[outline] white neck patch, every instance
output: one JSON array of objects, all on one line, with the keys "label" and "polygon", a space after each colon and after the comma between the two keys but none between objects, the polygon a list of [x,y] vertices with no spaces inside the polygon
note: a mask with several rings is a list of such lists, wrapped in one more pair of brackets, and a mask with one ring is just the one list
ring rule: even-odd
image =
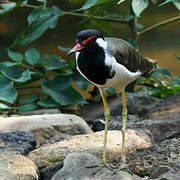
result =
[{"label": "white neck patch", "polygon": [[96,42],[98,45],[104,49],[106,49],[107,45],[107,42],[101,38],[97,38]]}]

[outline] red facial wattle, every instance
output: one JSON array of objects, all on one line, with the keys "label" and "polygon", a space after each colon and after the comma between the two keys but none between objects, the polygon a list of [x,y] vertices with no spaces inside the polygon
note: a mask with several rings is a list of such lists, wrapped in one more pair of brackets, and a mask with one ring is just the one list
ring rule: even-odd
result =
[{"label": "red facial wattle", "polygon": [[82,42],[80,44],[76,38],[76,46],[70,50],[67,54],[67,56],[69,56],[74,53],[77,52],[79,52],[86,47],[84,46],[86,45],[90,42],[94,42],[95,41],[97,37],[96,36],[92,36]]}]

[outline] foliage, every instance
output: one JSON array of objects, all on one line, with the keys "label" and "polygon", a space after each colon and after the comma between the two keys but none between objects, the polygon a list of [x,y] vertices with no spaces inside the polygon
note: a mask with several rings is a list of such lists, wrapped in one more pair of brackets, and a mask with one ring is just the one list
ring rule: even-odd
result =
[{"label": "foliage", "polygon": [[137,85],[140,85],[141,87],[137,89],[136,88],[136,92],[139,92],[153,96],[161,98],[165,98],[169,95],[176,94],[179,90],[180,92],[180,76],[174,77],[166,68],[158,66],[153,73],[144,78],[139,78],[137,81]]},{"label": "foliage", "polygon": [[[180,10],[180,0],[167,0],[160,5],[158,0],[137,0],[127,1],[127,6],[131,7],[129,14],[124,15],[120,14],[113,14],[108,12],[109,8],[121,6],[119,5],[127,0],[86,0],[84,4],[78,9],[71,11],[64,11],[55,6],[51,5],[47,7],[48,3],[46,0],[39,0],[35,1],[27,0],[12,1],[4,0],[0,0],[0,14],[6,13],[17,7],[24,7],[33,8],[27,19],[28,25],[22,32],[18,34],[15,40],[7,50],[7,56],[9,60],[4,61],[0,63],[0,109],[16,109],[20,111],[25,111],[39,108],[40,107],[50,107],[71,105],[87,103],[78,90],[74,88],[73,83],[75,83],[81,90],[86,90],[89,84],[75,69],[75,60],[68,64],[59,56],[39,53],[38,50],[31,46],[31,43],[35,41],[43,35],[46,31],[57,27],[59,18],[66,15],[82,17],[84,22],[93,24],[96,28],[102,29],[107,35],[112,35],[112,31],[111,22],[127,24],[132,33],[132,36],[130,42],[134,43],[142,33],[170,22],[179,20],[180,18],[172,19],[149,28],[145,28],[137,22],[137,17],[141,16],[143,11],[148,7],[151,1],[158,6],[161,6],[171,2]],[[146,88],[142,87],[136,91],[142,91],[154,96],[163,98],[170,94],[173,94],[180,90],[180,77],[175,77],[169,73],[167,69],[160,67],[147,78],[138,79],[137,84],[146,86]],[[35,94],[24,100],[19,104],[18,97],[19,89],[38,88],[40,92],[39,94]],[[27,48],[24,53],[16,52],[17,47],[25,47]],[[111,94],[115,93],[113,89],[108,89]],[[61,50],[65,51],[68,49],[59,46]],[[164,80],[164,78],[171,78],[171,81]],[[71,2],[76,0],[68,0]],[[176,57],[180,60],[179,56]]]}]

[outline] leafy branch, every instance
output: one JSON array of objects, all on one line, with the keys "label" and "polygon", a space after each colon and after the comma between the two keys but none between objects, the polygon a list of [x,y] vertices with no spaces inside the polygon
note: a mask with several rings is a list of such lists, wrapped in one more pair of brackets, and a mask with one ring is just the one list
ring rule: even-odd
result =
[{"label": "leafy branch", "polygon": [[158,23],[146,28],[143,30],[139,32],[137,32],[138,35],[142,35],[142,34],[155,29],[168,24],[173,22],[178,21],[180,20],[180,16],[176,16],[178,17],[174,17],[163,21]]},{"label": "leafy branch", "polygon": [[[83,97],[75,87],[77,87],[82,90],[86,90],[90,83],[82,77],[75,69],[75,60],[68,64],[59,56],[39,53],[35,48],[30,47],[22,53],[14,52],[12,48],[24,47],[32,43],[44,34],[44,32],[57,26],[59,18],[63,16],[72,16],[81,17],[85,22],[97,27],[102,30],[112,32],[111,22],[127,25],[131,32],[133,40],[135,41],[138,49],[139,38],[142,34],[164,25],[180,20],[180,16],[168,19],[146,28],[139,31],[138,28],[138,19],[143,11],[147,8],[150,2],[149,0],[129,0],[129,14],[124,18],[117,18],[121,17],[119,13],[116,17],[111,17],[107,9],[118,5],[116,4],[126,1],[124,0],[92,0],[86,0],[85,4],[80,8],[72,11],[64,11],[55,6],[47,6],[47,0],[37,0],[41,5],[31,3],[30,5],[27,0],[12,1],[6,0],[0,0],[0,14],[6,13],[17,7],[25,7],[33,9],[27,18],[28,26],[20,33],[19,33],[7,52],[8,61],[0,62],[0,109],[14,109],[22,111],[30,110],[45,107],[52,107],[82,104],[87,103]],[[157,68],[155,72],[150,77],[138,80],[139,85],[145,85],[146,87],[137,90],[154,96],[163,98],[180,90],[180,77],[173,77],[166,68]],[[20,91],[24,89],[29,89],[31,94],[23,103],[17,104],[19,101],[18,96]],[[35,88],[40,89],[40,93],[33,94],[31,90]],[[172,78],[170,82],[159,80],[162,78]],[[60,47],[61,51],[66,48]],[[179,55],[175,57],[179,59]]]}]

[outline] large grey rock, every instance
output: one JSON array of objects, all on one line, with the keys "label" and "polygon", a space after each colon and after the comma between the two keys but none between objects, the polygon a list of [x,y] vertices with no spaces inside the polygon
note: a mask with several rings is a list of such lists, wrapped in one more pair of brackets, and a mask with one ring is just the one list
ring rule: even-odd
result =
[{"label": "large grey rock", "polygon": [[65,114],[46,114],[44,115],[39,115],[25,116],[15,117],[5,118],[1,117],[0,120],[1,124],[0,129],[0,133],[9,132],[19,131],[23,131],[34,134],[37,140],[38,144],[42,144],[46,143],[46,141],[50,139],[57,134],[61,133],[65,133],[71,135],[81,134],[92,133],[92,131],[86,122],[81,118],[75,115]]},{"label": "large grey rock", "polygon": [[[102,158],[103,151],[103,147],[104,131],[100,131],[95,133],[79,135],[74,136],[71,138],[67,140],[61,141],[57,143],[45,145],[29,153],[28,157],[34,161],[41,170],[40,172],[43,177],[44,178],[48,177],[48,174],[51,170],[51,172],[55,169],[56,169],[62,165],[63,161],[69,153],[74,152],[84,152],[91,153],[95,155],[100,158]],[[152,140],[148,130],[134,130],[128,129],[126,133],[126,146],[127,152],[132,151],[137,148],[144,148],[151,147],[152,145]],[[108,131],[107,150],[107,157],[108,161],[113,163],[117,163],[121,161],[121,141],[122,135],[121,131]]]},{"label": "large grey rock", "polygon": [[3,180],[38,180],[38,171],[37,167],[32,160],[29,159],[23,156],[18,154],[14,154],[10,152],[6,152],[4,153],[0,153],[0,179]]},{"label": "large grey rock", "polygon": [[34,136],[25,132],[19,131],[14,131],[16,132],[0,133],[0,151],[16,151],[23,155],[29,154],[28,153],[36,148],[36,140]]},{"label": "large grey rock", "polygon": [[[69,153],[64,161],[63,168],[58,171],[52,178],[51,180],[98,180],[141,180],[141,178],[134,175],[134,176],[131,175],[126,172],[122,171],[118,171],[118,172],[113,174],[113,171],[110,170],[106,168],[98,167],[102,162],[101,161],[100,159],[93,155],[88,153]],[[98,166],[96,167],[93,166]]]}]

